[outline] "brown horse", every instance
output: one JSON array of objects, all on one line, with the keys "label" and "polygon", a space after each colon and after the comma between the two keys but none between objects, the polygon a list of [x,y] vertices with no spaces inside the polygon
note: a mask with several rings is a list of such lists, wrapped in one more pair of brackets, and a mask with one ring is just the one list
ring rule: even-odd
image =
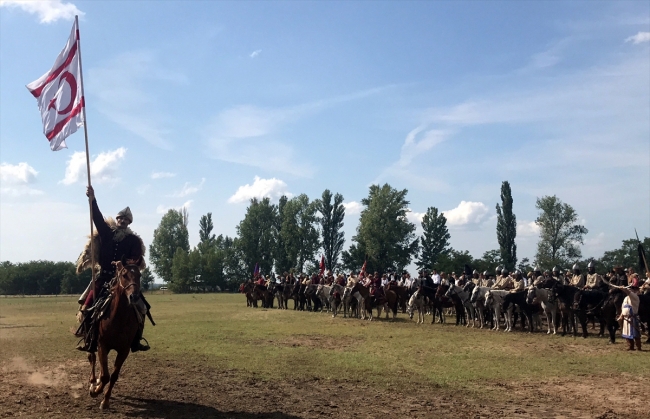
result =
[{"label": "brown horse", "polygon": [[366,312],[369,316],[369,320],[372,321],[373,317],[372,310],[376,307],[378,311],[378,319],[381,315],[381,310],[385,309],[387,320],[389,317],[389,310],[393,312],[392,320],[396,318],[398,298],[395,292],[390,290],[384,290],[384,296],[377,298],[370,295],[370,289],[358,282],[354,286],[351,290],[351,295],[358,291],[363,299],[363,307],[360,307],[361,314],[361,318],[365,319]]},{"label": "brown horse", "polygon": [[[104,391],[105,384],[109,383],[100,406],[101,409],[108,409],[112,389],[119,376],[120,370],[130,352],[131,344],[138,330],[140,313],[137,311],[136,304],[141,295],[140,280],[141,274],[138,266],[133,264],[123,266],[122,262],[112,262],[116,267],[116,276],[111,284],[112,299],[110,303],[108,316],[99,320],[98,335],[98,347],[97,354],[89,353],[88,358],[91,365],[91,372],[89,393],[92,398],[96,397]],[[109,374],[108,359],[108,353],[114,349],[117,353],[112,374]],[[96,380],[95,369],[97,356],[99,360],[101,372],[100,378]]]}]

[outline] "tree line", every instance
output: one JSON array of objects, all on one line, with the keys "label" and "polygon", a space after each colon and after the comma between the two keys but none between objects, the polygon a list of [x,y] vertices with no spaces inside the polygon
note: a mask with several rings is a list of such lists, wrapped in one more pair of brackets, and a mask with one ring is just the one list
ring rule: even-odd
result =
[{"label": "tree line", "polygon": [[[499,248],[486,251],[480,258],[474,258],[468,251],[453,249],[450,245],[450,234],[444,214],[435,207],[428,207],[421,220],[422,234],[416,236],[416,225],[408,220],[409,205],[407,189],[399,190],[387,184],[370,186],[368,196],[360,201],[363,206],[356,231],[347,250],[343,250],[345,242],[343,230],[345,213],[344,196],[326,189],[318,199],[312,200],[304,194],[291,198],[282,196],[275,205],[269,198],[251,200],[244,217],[237,226],[235,237],[215,236],[211,212],[202,216],[199,222],[199,244],[191,250],[189,245],[186,216],[181,211],[169,210],[163,217],[150,246],[150,257],[155,273],[175,291],[182,292],[220,288],[234,289],[240,282],[250,279],[256,266],[264,274],[291,272],[299,274],[318,272],[321,256],[326,268],[332,271],[357,272],[365,262],[369,272],[400,272],[414,262],[419,269],[460,272],[467,266],[480,271],[492,271],[499,265],[511,270],[531,271],[534,266],[549,270],[556,266],[565,269],[580,261],[584,268],[589,261],[597,260],[601,272],[616,265],[629,266],[637,264],[636,239],[625,240],[622,247],[605,253],[601,259],[588,258],[583,260],[580,246],[589,230],[580,224],[577,212],[556,196],[546,196],[536,199],[538,215],[535,221],[540,231],[535,260],[518,259],[516,242],[517,225],[510,183],[504,180],[501,187],[501,202],[496,205],[497,221],[496,231]],[[650,245],[650,239],[645,238],[645,246]]]},{"label": "tree line", "polygon": [[[199,218],[199,242],[194,248],[190,248],[188,227],[189,215],[186,209],[168,211],[162,218],[149,247],[149,257],[152,270],[175,292],[234,290],[239,283],[250,278],[256,266],[264,274],[289,272],[300,273],[318,272],[321,255],[327,269],[333,271],[358,272],[365,262],[369,272],[400,272],[413,262],[420,269],[460,273],[468,266],[479,271],[493,271],[498,265],[512,270],[531,271],[536,265],[543,270],[556,266],[568,270],[576,261],[584,266],[594,259],[601,273],[617,265],[628,267],[638,265],[637,239],[624,240],[620,248],[605,252],[601,259],[583,258],[580,248],[588,231],[581,223],[575,210],[555,196],[546,196],[536,199],[538,215],[535,221],[540,233],[535,260],[518,259],[516,243],[517,225],[510,184],[505,180],[501,187],[501,202],[496,205],[497,222],[496,231],[499,248],[488,250],[479,258],[474,258],[468,251],[453,249],[450,245],[450,234],[444,214],[435,207],[428,207],[420,222],[422,234],[416,235],[416,225],[408,220],[409,204],[406,189],[398,190],[387,184],[370,186],[368,196],[361,201],[363,207],[355,233],[347,250],[343,230],[345,213],[344,196],[326,189],[318,199],[312,200],[305,194],[290,198],[282,196],[275,205],[269,198],[251,200],[244,217],[237,226],[235,237],[216,235],[211,212]],[[90,279],[89,270],[77,276],[72,262],[33,261],[25,263],[0,262],[0,294],[39,294],[82,293]],[[143,273],[143,287],[148,287],[154,278],[148,267]],[[650,248],[650,238],[644,238],[643,245]]]}]

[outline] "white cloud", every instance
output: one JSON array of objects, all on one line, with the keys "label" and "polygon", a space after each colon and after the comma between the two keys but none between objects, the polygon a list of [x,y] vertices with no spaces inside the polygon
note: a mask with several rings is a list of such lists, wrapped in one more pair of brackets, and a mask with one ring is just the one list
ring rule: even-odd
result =
[{"label": "white cloud", "polygon": [[179,210],[183,208],[187,210],[189,210],[193,202],[193,200],[189,200],[180,206],[174,207],[175,206],[170,207],[162,205],[158,205],[158,206],[155,213],[163,215],[165,214],[171,209]]},{"label": "white cloud", "polygon": [[10,196],[14,197],[27,195],[30,196],[42,195],[45,193],[41,190],[27,187],[28,186],[20,185],[22,186],[8,187],[0,187],[0,195]]},{"label": "white cloud", "polygon": [[650,42],[650,32],[638,32],[637,34],[629,37],[624,41],[627,42],[631,42],[634,44],[639,44],[645,42]]},{"label": "white cloud", "polygon": [[420,227],[425,213],[416,212],[412,211],[409,207],[407,214],[406,215],[408,220],[413,223],[418,227]]},{"label": "white cloud", "polygon": [[235,194],[228,199],[227,203],[238,203],[247,202],[253,198],[261,199],[267,197],[277,201],[283,194],[289,197],[293,196],[291,193],[287,192],[287,185],[284,181],[275,178],[267,179],[262,179],[258,176],[255,176],[253,184],[247,184],[239,187]]},{"label": "white cloud", "polygon": [[174,177],[177,175],[175,173],[165,172],[153,172],[151,175],[151,179],[155,179],[170,178]]},{"label": "white cloud", "polygon": [[19,8],[28,13],[38,15],[41,23],[50,23],[55,22],[60,19],[69,20],[73,20],[76,15],[83,16],[85,13],[81,11],[72,3],[64,3],[60,0],[39,1],[29,0],[0,0],[0,7]]},{"label": "white cloud", "polygon": [[205,178],[202,178],[201,182],[197,185],[193,185],[187,181],[184,185],[180,190],[176,192],[169,196],[176,197],[184,197],[195,193],[201,190],[205,182]]},{"label": "white cloud", "polygon": [[258,56],[259,56],[259,55],[262,51],[263,50],[259,49],[254,51],[249,55],[251,57],[249,58],[254,58]]},{"label": "white cloud", "polygon": [[396,165],[402,167],[406,167],[411,164],[414,159],[419,156],[428,151],[436,145],[444,141],[449,136],[449,132],[447,131],[433,129],[429,130],[425,130],[425,126],[420,126],[409,132],[402,146],[400,157]]},{"label": "white cloud", "polygon": [[524,221],[525,222],[518,222],[517,227],[517,236],[521,237],[525,237],[538,236],[540,232],[540,227],[533,221],[528,222]]},{"label": "white cloud", "polygon": [[485,217],[488,214],[489,210],[487,206],[481,202],[461,201],[459,205],[456,208],[443,212],[447,220],[447,225],[452,226],[461,226],[473,224],[479,224]]},{"label": "white cloud", "polygon": [[[117,181],[116,173],[120,163],[124,158],[127,151],[123,146],[115,150],[101,153],[95,157],[95,159],[90,161],[91,181],[99,183]],[[75,152],[68,160],[64,179],[60,182],[66,185],[70,185],[80,181],[85,180],[86,174],[86,157],[85,152]]]},{"label": "white cloud", "polygon": [[344,206],[345,210],[345,214],[346,216],[351,215],[355,215],[360,214],[363,208],[362,204],[356,201],[351,201],[349,202],[341,204]]},{"label": "white cloud", "polygon": [[323,100],[305,103],[290,107],[272,108],[265,108],[249,105],[237,106],[221,111],[203,130],[206,145],[209,147],[212,157],[224,161],[283,172],[302,177],[310,177],[314,171],[313,167],[305,162],[286,141],[278,138],[284,127],[304,117],[336,104],[360,99],[383,91],[386,87],[379,87]]},{"label": "white cloud", "polygon": [[35,169],[25,162],[22,162],[16,165],[5,163],[0,164],[0,181],[5,185],[26,185],[34,182],[38,173]]}]

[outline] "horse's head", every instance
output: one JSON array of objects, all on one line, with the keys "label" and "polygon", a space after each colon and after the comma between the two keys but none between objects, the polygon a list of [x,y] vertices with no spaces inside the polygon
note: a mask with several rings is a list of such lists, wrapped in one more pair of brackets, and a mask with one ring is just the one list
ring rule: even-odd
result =
[{"label": "horse's head", "polygon": [[457,293],[455,291],[455,287],[454,285],[450,285],[446,291],[444,295],[445,297],[449,298],[453,295]]},{"label": "horse's head", "polygon": [[528,290],[526,301],[527,304],[533,304],[533,302],[537,295],[536,294],[536,290],[538,289],[533,286],[530,286]]},{"label": "horse's head", "polygon": [[470,302],[474,305],[477,301],[480,293],[480,287],[478,286],[476,286],[472,291],[470,298]]},{"label": "horse's head", "polygon": [[115,288],[118,293],[122,293],[127,299],[130,305],[137,303],[141,295],[141,273],[138,265],[134,264],[128,264],[125,266],[121,261],[113,262],[116,268],[116,275],[117,281]]},{"label": "horse's head", "polygon": [[475,283],[470,280],[464,285],[463,290],[464,291],[470,293],[472,292],[475,287]]},{"label": "horse's head", "polygon": [[488,306],[492,305],[494,300],[494,298],[493,294],[491,290],[488,290],[485,294],[485,305]]}]

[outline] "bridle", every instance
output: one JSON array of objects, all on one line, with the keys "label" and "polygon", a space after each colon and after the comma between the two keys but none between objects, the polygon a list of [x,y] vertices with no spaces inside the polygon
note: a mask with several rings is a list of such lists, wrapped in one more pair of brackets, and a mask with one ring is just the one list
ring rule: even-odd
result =
[{"label": "bridle", "polygon": [[134,269],[139,269],[137,265],[132,264],[124,267],[117,273],[116,277],[118,286],[125,291],[132,287],[135,287],[136,283],[134,282],[130,283],[129,285],[125,286],[122,284],[122,279],[124,278],[124,274],[128,272],[129,268]]}]

